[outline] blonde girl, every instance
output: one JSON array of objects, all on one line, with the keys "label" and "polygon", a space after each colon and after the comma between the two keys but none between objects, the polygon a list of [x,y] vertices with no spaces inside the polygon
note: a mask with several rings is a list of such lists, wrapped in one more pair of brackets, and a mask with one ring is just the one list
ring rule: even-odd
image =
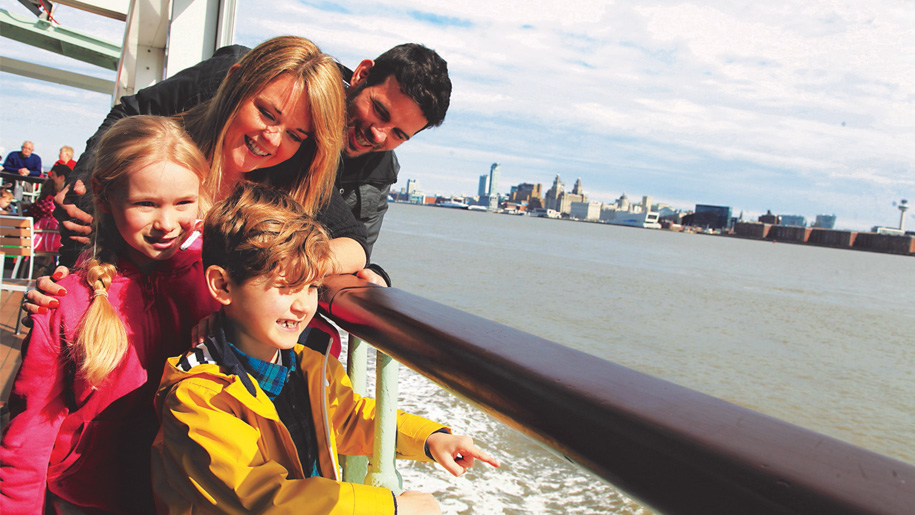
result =
[{"label": "blonde girl", "polygon": [[190,326],[217,307],[207,299],[199,252],[178,250],[209,203],[200,191],[209,171],[209,163],[177,121],[153,116],[137,116],[118,121],[99,142],[97,162],[91,177],[95,205],[94,246],[84,261],[87,265],[59,282],[68,292],[57,309],[34,317],[34,325],[23,346],[23,360],[10,397],[12,418],[0,444],[0,505],[11,513],[97,509],[114,513],[154,513],[149,474],[149,451],[158,426],[152,401],[166,358],[186,351]]}]

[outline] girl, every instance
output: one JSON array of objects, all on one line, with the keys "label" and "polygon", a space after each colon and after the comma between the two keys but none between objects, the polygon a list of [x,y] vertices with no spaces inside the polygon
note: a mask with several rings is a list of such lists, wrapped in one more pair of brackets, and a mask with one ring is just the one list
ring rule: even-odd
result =
[{"label": "girl", "polygon": [[149,476],[150,449],[158,424],[151,402],[167,357],[185,352],[191,325],[218,306],[207,300],[199,252],[178,250],[208,204],[200,189],[210,169],[207,161],[177,122],[166,118],[139,116],[118,121],[99,143],[98,159],[91,177],[95,207],[93,248],[82,262],[86,265],[59,283],[69,291],[56,310],[35,317],[33,327],[23,346],[23,361],[13,386],[10,401],[12,418],[0,444],[0,504],[7,513],[42,513],[43,508],[53,512],[73,509],[123,513],[154,513]]},{"label": "girl", "polygon": [[[54,206],[54,196],[64,187],[67,176],[72,170],[66,165],[59,162],[49,171],[48,177],[42,185],[38,199],[29,206],[28,213],[34,220],[34,228],[57,231],[59,223],[53,216]],[[47,252],[56,252],[60,247],[60,235],[54,232],[36,233],[34,247],[36,251]]]}]

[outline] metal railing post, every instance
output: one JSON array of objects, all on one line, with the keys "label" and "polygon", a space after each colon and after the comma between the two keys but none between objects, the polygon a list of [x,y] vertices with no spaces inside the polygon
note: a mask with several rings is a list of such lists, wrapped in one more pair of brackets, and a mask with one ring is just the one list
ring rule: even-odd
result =
[{"label": "metal railing post", "polygon": [[[347,350],[347,373],[352,383],[354,392],[364,397],[367,392],[367,380],[368,344],[356,336],[349,334]],[[343,477],[344,481],[352,483],[361,483],[365,480],[369,459],[365,456],[345,456]]]},{"label": "metal railing post", "polygon": [[369,471],[365,478],[365,484],[387,488],[398,494],[402,492],[402,479],[395,465],[395,458],[397,422],[398,381],[399,363],[385,353],[376,350],[377,354],[376,367],[376,388],[375,435],[372,460],[369,466]]}]

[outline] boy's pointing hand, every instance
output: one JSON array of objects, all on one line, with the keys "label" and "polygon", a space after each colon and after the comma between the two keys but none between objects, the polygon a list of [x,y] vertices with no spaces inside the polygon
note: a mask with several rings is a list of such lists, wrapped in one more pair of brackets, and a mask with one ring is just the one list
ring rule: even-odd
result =
[{"label": "boy's pointing hand", "polygon": [[495,467],[500,467],[500,462],[473,444],[472,438],[468,436],[454,435],[447,433],[434,433],[427,438],[426,443],[430,453],[435,460],[454,476],[460,476],[473,465],[475,460],[478,459]]}]

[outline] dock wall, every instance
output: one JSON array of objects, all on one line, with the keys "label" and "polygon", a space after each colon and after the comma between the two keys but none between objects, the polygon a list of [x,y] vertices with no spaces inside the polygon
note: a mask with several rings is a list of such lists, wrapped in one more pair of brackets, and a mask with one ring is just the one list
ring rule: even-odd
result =
[{"label": "dock wall", "polygon": [[915,237],[908,235],[893,235],[864,232],[835,230],[789,226],[784,226],[755,222],[737,222],[734,227],[732,235],[744,238],[813,245],[837,248],[844,248],[907,255],[915,255]]}]

